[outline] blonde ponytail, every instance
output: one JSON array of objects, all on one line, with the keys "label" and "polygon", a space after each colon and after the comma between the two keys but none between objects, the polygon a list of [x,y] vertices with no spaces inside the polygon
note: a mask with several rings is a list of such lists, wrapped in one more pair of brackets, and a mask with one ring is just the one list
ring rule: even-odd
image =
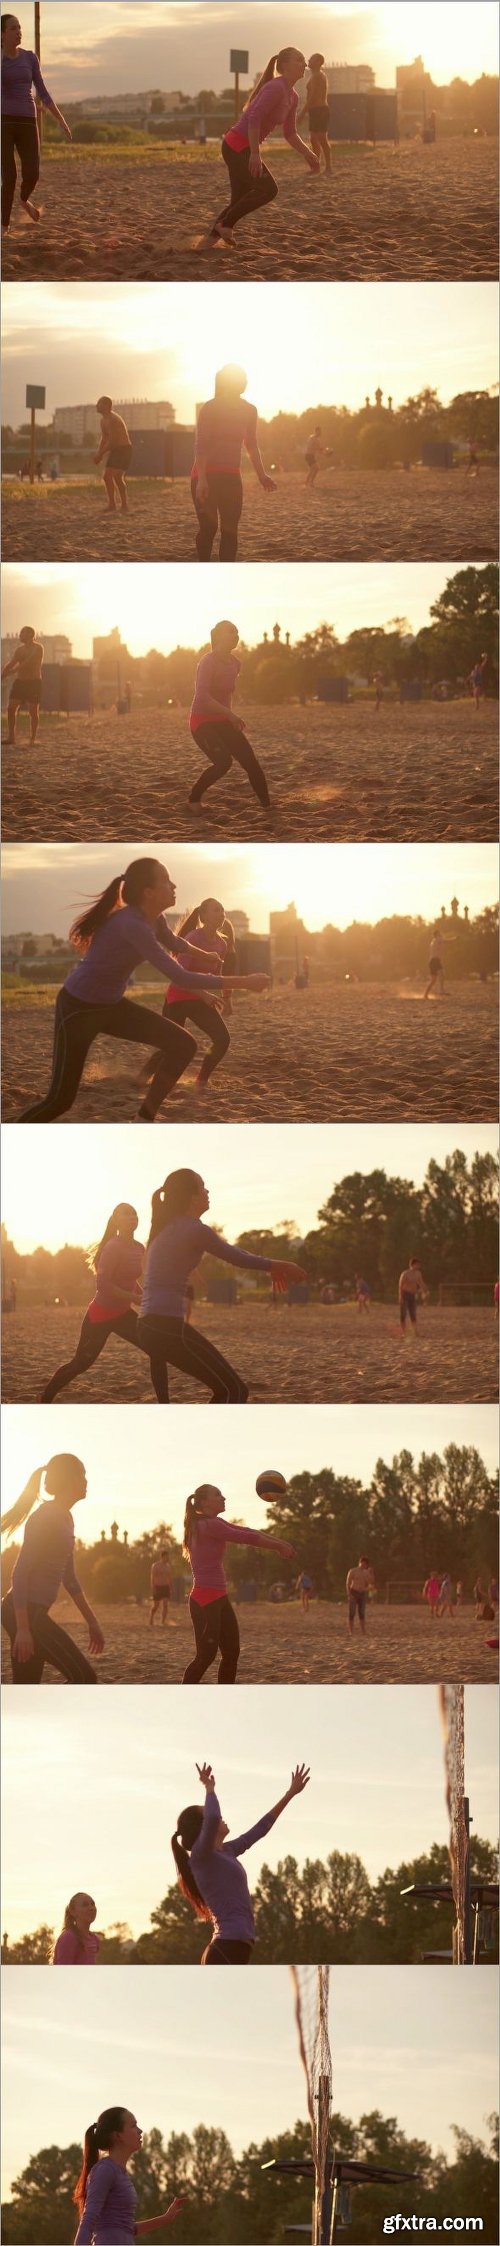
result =
[{"label": "blonde ponytail", "polygon": [[1,1518],[1,1533],[11,1536],[16,1528],[22,1525],[30,1515],[40,1495],[42,1479],[47,1469],[45,1464],[33,1471],[20,1496],[14,1504]]}]

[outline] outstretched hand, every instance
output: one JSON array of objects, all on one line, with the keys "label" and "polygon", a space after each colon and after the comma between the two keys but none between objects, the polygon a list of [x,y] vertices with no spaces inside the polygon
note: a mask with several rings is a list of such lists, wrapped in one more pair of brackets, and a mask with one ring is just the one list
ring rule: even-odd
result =
[{"label": "outstretched hand", "polygon": [[289,1790],[290,1798],[301,1793],[309,1783],[310,1775],[309,1767],[304,1765],[298,1765],[292,1772],[291,1781]]},{"label": "outstretched hand", "polygon": [[211,1766],[207,1763],[200,1765],[196,1764],[197,1771],[201,1782],[207,1792],[215,1792],[215,1778]]},{"label": "outstretched hand", "polygon": [[273,1259],[271,1265],[271,1275],[274,1289],[279,1292],[286,1292],[291,1283],[307,1283],[307,1273],[303,1268],[291,1262],[287,1262],[279,1259]]}]

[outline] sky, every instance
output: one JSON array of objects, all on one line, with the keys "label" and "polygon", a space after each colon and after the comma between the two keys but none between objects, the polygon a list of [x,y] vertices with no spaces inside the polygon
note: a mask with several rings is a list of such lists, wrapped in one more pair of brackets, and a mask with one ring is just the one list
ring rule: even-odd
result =
[{"label": "sky", "polygon": [[[4,2131],[5,2191],[37,2147],[82,2141],[85,2128],[109,2102],[125,2102],[146,2130],[191,2132],[198,2121],[225,2129],[235,2152],[306,2119],[305,2082],[299,2055],[290,1976],[287,1967],[242,1975],[239,1968],[228,1968],[218,1981],[216,2032],[212,1987],[197,1971],[169,1967],[167,1986],[160,1970],[134,1969],[132,2013],[130,1968],[113,1969],[111,2006],[106,1971],[79,1975],[76,2007],[71,1976],[32,1967],[27,1985],[26,1969],[11,1967],[4,1979]],[[481,2137],[495,2101],[497,2076],[497,1971],[441,1973],[435,1967],[333,1968],[329,2011],[333,2066],[333,2108],[356,2120],[376,2108],[397,2118],[401,2129],[454,2156],[453,2124]]]},{"label": "sky", "polygon": [[[284,1795],[297,1762],[311,1767],[310,1784],[244,1858],[251,1894],[265,1865],[273,1870],[291,1853],[302,1867],[309,1857],[325,1862],[332,1850],[359,1854],[371,1880],[437,1844],[447,1845],[449,1833],[438,1695],[435,1686],[367,1687],[338,1685],[333,1696],[321,1687],[273,1687],[271,1727],[268,1689],[259,1685],[246,1692],[244,1706],[238,1694],[211,1695],[208,1722],[205,1704],[178,1688],[170,1688],[166,1723],[164,1686],[149,1687],[145,1727],[141,1692],[124,1685],[106,1697],[105,1748],[99,1696],[81,1694],[75,1705],[67,1692],[51,1695],[29,1686],[22,1698],[7,1689],[3,1709],[3,1926],[12,1941],[43,1923],[60,1931],[68,1898],[78,1890],[92,1894],[97,1906],[96,1931],[124,1921],[135,1937],[149,1929],[151,1915],[176,1877],[169,1842],[182,1806],[204,1800],[195,1765],[207,1758],[213,1766],[222,1813],[233,1837],[245,1831]],[[465,1790],[470,1798],[475,1834],[495,1846],[497,1837],[498,1696],[494,1685],[465,1688]]]},{"label": "sky", "polygon": [[[230,916],[233,909],[246,910],[254,932],[268,931],[270,913],[285,908],[292,900],[309,930],[321,929],[330,922],[341,928],[350,927],[354,918],[370,925],[391,915],[416,911],[427,923],[440,916],[441,905],[456,896],[473,916],[498,898],[498,855],[495,845],[267,844],[260,846],[230,844],[174,845],[158,842],[153,851],[168,868],[177,887],[177,912],[190,911],[203,896],[218,895]],[[144,844],[85,846],[27,843],[3,849],[3,933],[51,930],[66,937],[80,899],[104,889],[124,863],[144,854]],[[426,963],[428,938],[422,931],[422,963]]]},{"label": "sky", "polygon": [[84,1459],[88,1480],[87,1497],[76,1513],[76,1538],[90,1544],[117,1520],[121,1534],[126,1528],[130,1541],[162,1520],[181,1540],[186,1496],[207,1479],[224,1492],[228,1519],[243,1519],[251,1528],[268,1526],[267,1509],[254,1490],[256,1477],[270,1461],[290,1480],[301,1471],[320,1472],[327,1466],[369,1486],[378,1460],[390,1461],[405,1448],[416,1458],[437,1454],[442,1457],[448,1445],[475,1447],[492,1476],[498,1470],[498,1416],[494,1405],[366,1405],[361,1412],[348,1405],[267,1405],[263,1435],[261,1408],[251,1405],[246,1408],[244,1446],[236,1425],[219,1413],[206,1421],[207,1405],[195,1414],[182,1406],[175,1413],[175,1438],[157,1417],[132,1404],[127,1407],[126,1427],[119,1407],[96,1404],[91,1412],[77,1401],[71,1405],[5,1405],[3,1415],[3,1509],[14,1503],[37,1464],[56,1452],[72,1451]]},{"label": "sky", "polygon": [[261,1125],[190,1125],[188,1130],[171,1122],[145,1134],[140,1124],[75,1126],[61,1133],[47,1125],[3,1126],[3,1216],[7,1231],[22,1254],[41,1244],[53,1252],[66,1243],[90,1245],[101,1237],[111,1210],[122,1200],[133,1201],[139,1215],[139,1238],[144,1240],[149,1229],[151,1194],[171,1171],[188,1163],[205,1181],[211,1196],[208,1218],[232,1240],[245,1230],[295,1221],[302,1237],[316,1224],[319,1209],[341,1177],[382,1167],[389,1174],[422,1184],[431,1157],[442,1163],[458,1146],[470,1161],[476,1152],[497,1154],[497,1135],[493,1126],[479,1124]]},{"label": "sky", "polygon": [[[154,647],[166,653],[187,641],[198,649],[207,643],[214,620],[214,592],[197,566],[186,564],[182,574],[175,564],[106,564],[5,564],[3,572],[3,634],[18,632],[29,616],[39,634],[66,632],[76,657],[91,659],[93,638],[117,627],[132,656],[144,655]],[[240,564],[236,586],[233,565],[219,564],[217,582],[217,613],[235,617],[243,641],[254,646],[277,620],[294,641],[323,622],[331,624],[341,642],[357,627],[382,627],[402,616],[413,633],[429,623],[431,605],[439,598],[446,584],[464,564],[308,564],[307,570],[292,563],[263,564],[256,570],[252,564]]]},{"label": "sky", "polygon": [[[42,58],[55,98],[85,100],[85,95],[156,88],[194,93],[204,85],[218,90],[228,83],[230,47],[248,48],[250,83],[283,38],[283,5],[281,0],[248,0],[237,11],[232,0],[128,0],[125,6],[109,0],[82,0],[78,10],[66,0],[44,0],[42,11]],[[471,80],[498,68],[496,10],[492,0],[475,0],[473,12],[469,0],[454,0],[453,43],[450,51],[449,4],[415,4],[335,7],[329,0],[308,0],[307,50],[324,50],[328,62],[371,63],[379,86],[394,86],[396,64],[411,62],[420,51],[437,82],[446,83],[453,72]],[[304,5],[286,0],[286,37],[301,46],[304,39]],[[24,3],[19,10],[25,44],[32,44],[32,8]]]},{"label": "sky", "polygon": [[399,403],[428,384],[437,388],[444,403],[460,391],[493,386],[498,380],[497,291],[494,283],[468,281],[466,318],[462,283],[410,283],[294,283],[292,288],[271,290],[258,283],[213,283],[203,296],[204,318],[200,323],[199,290],[180,283],[81,283],[31,282],[29,292],[4,283],[2,305],[4,421],[16,427],[25,419],[25,384],[46,384],[46,410],[40,422],[51,420],[55,407],[95,400],[104,388],[119,401],[141,397],[171,401],[180,421],[193,422],[197,402],[212,394],[215,371],[236,358],[248,374],[248,396],[265,419],[282,410],[304,412],[335,404],[357,409],[378,384]]}]

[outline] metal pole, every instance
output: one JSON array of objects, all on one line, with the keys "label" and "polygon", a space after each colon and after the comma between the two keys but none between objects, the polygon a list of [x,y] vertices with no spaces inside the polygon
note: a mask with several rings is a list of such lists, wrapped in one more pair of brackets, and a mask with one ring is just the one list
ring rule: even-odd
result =
[{"label": "metal pole", "polygon": [[467,1850],[465,1880],[464,1911],[464,1964],[470,1965],[473,1961],[472,1916],[471,1895],[470,1846],[470,1806],[468,1797],[464,1797],[464,1820],[467,1838]]},{"label": "metal pole", "polygon": [[234,112],[236,121],[238,117],[239,107],[239,74],[237,70],[235,73],[235,92],[234,99],[235,107]]},{"label": "metal pole", "polygon": [[32,405],[31,410],[31,432],[30,455],[30,482],[33,486],[35,478],[35,409]]}]

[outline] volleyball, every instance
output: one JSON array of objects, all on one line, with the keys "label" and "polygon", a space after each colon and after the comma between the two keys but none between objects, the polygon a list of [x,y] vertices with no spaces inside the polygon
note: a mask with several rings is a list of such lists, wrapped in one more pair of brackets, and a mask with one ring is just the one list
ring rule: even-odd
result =
[{"label": "volleyball", "polygon": [[256,1480],[256,1491],[260,1499],[267,1502],[277,1499],[285,1493],[287,1488],[286,1478],[277,1470],[269,1469],[259,1474]]}]

